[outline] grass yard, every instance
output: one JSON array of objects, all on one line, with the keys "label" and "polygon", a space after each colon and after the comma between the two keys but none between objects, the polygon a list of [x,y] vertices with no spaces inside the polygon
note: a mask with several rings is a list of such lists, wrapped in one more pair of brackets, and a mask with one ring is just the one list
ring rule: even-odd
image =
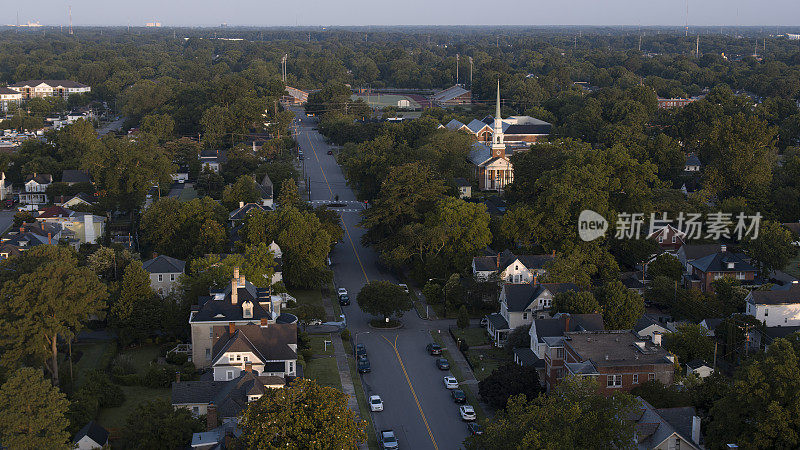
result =
[{"label": "grass yard", "polygon": [[73,355],[78,351],[82,352],[81,358],[73,365],[76,381],[75,387],[79,387],[83,382],[86,372],[93,369],[98,369],[102,361],[102,356],[109,347],[115,343],[108,341],[106,342],[98,342],[75,344],[72,347]]},{"label": "grass yard", "polygon": [[784,268],[784,272],[788,273],[796,278],[800,278],[800,253],[795,258],[791,260],[789,264]]},{"label": "grass yard", "polygon": [[463,341],[465,340],[468,346],[471,347],[491,344],[487,334],[485,328],[471,327],[465,329],[453,328],[452,331],[455,336]]},{"label": "grass yard", "polygon": [[141,369],[138,373],[143,373],[146,368],[149,367],[150,363],[159,357],[159,346],[142,346],[139,347],[128,349],[119,354],[129,356],[134,364]]},{"label": "grass yard", "polygon": [[139,386],[120,386],[126,397],[125,401],[120,407],[102,409],[99,413],[98,421],[103,426],[108,429],[123,427],[129,415],[139,404],[160,398],[170,400],[170,389],[165,388],[161,389],[157,389]]},{"label": "grass yard", "polygon": [[504,363],[513,361],[513,356],[508,354],[504,349],[494,347],[486,349],[468,349],[468,358],[473,368],[475,376],[479,381],[485,379],[497,368]]},{"label": "grass yard", "polygon": [[332,344],[328,344],[326,351],[324,341],[331,339],[327,333],[322,335],[310,335],[311,347],[314,356],[304,366],[304,376],[310,379],[314,379],[321,385],[332,387],[341,391],[342,387],[337,366]]}]

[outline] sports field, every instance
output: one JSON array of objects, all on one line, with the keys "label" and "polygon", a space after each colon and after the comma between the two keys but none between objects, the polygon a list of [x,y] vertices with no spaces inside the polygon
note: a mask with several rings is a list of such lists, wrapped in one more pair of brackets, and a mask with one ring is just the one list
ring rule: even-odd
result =
[{"label": "sports field", "polygon": [[409,102],[408,108],[413,109],[419,109],[420,107],[419,103],[407,96],[402,95],[380,94],[373,94],[368,96],[360,94],[351,96],[352,100],[361,99],[372,107],[381,109],[389,106],[398,107],[398,101],[405,100]]}]

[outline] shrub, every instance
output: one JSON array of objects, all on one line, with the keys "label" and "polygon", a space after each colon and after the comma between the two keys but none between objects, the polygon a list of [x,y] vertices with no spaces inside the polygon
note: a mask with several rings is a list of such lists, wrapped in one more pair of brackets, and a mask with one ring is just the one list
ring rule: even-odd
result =
[{"label": "shrub", "polygon": [[171,364],[178,365],[183,365],[188,362],[188,355],[184,353],[178,353],[172,352],[174,353],[168,353],[166,357],[166,361]]},{"label": "shrub", "polygon": [[343,329],[340,335],[342,340],[345,341],[349,341],[351,337],[351,335],[349,329],[345,329],[347,328]]},{"label": "shrub", "polygon": [[142,378],[143,385],[153,388],[158,388],[169,387],[173,379],[173,375],[167,367],[161,367],[153,365],[150,365]]},{"label": "shrub", "polygon": [[116,407],[121,405],[125,402],[125,397],[124,393],[119,386],[113,384],[106,373],[98,370],[92,370],[87,373],[87,378],[80,390],[98,399],[98,403],[100,407]]},{"label": "shrub", "polygon": [[125,375],[134,374],[137,372],[137,368],[131,357],[129,355],[121,354],[113,359],[111,371],[114,376],[121,376]]}]

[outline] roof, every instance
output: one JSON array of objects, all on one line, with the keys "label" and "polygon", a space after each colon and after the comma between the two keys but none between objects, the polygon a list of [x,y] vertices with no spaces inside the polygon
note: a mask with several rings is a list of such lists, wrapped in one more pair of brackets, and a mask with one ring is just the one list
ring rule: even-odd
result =
[{"label": "roof", "polygon": [[468,159],[475,165],[480,165],[482,164],[491,158],[491,149],[485,144],[481,142],[474,142],[471,147]]},{"label": "roof", "polygon": [[472,185],[464,178],[455,178],[454,181],[457,187],[469,187]]},{"label": "roof", "polygon": [[[257,323],[261,318],[273,319],[272,313],[269,309],[269,304],[271,300],[268,289],[259,289],[247,280],[243,286],[237,286],[238,304],[231,304],[231,283],[227,283],[225,289],[211,291],[211,295],[198,298],[199,307],[190,320],[197,323],[206,321],[227,323],[232,321],[251,320]],[[253,318],[244,319],[242,304],[247,301],[253,302]]]},{"label": "roof", "polygon": [[755,272],[757,269],[738,255],[734,253],[726,251],[722,251],[690,261],[690,264],[699,270],[705,273],[714,272]]},{"label": "roof", "polygon": [[588,331],[568,332],[564,333],[566,346],[569,346],[581,361],[590,361],[597,367],[621,366],[651,364],[673,364],[667,357],[667,351],[661,347],[643,340],[632,331]]},{"label": "roof", "polygon": [[[216,363],[227,352],[251,352],[258,356],[261,362],[290,360],[297,359],[297,353],[288,345],[297,344],[297,327],[295,323],[289,324],[276,324],[266,326],[256,325],[240,325],[235,327],[234,333],[230,335],[228,326],[218,326],[213,329],[215,341],[213,351],[214,358],[212,364]],[[279,371],[284,371],[282,363]]]},{"label": "roof", "polygon": [[724,319],[720,318],[707,318],[702,321],[701,324],[705,323],[705,327],[710,331],[713,332],[717,326],[722,323]]},{"label": "roof", "polygon": [[553,125],[549,124],[513,124],[508,126],[503,132],[506,135],[545,135],[550,134]]},{"label": "roof", "polygon": [[447,128],[451,130],[459,130],[466,126],[466,125],[458,120],[454,119],[450,120],[445,126]]},{"label": "roof", "polygon": [[59,206],[50,206],[41,211],[39,215],[36,217],[37,219],[60,218],[68,218],[73,216],[74,212],[66,208]]},{"label": "roof", "polygon": [[21,93],[12,89],[5,87],[0,87],[0,94],[6,95],[15,94],[21,95]]},{"label": "roof", "polygon": [[688,244],[681,247],[686,257],[687,261],[691,261],[714,253],[720,250],[720,244]]},{"label": "roof", "polygon": [[496,256],[482,256],[474,257],[473,260],[477,271],[496,271],[499,267],[501,271],[505,270],[509,265],[518,260],[528,269],[543,269],[547,263],[554,259],[554,255],[515,255],[509,250],[505,250]]},{"label": "roof", "polygon": [[[567,331],[595,331],[604,330],[604,324],[602,314],[557,314],[555,318],[541,319],[534,319],[534,325],[538,342],[544,342],[544,337],[560,337]],[[567,326],[567,318],[569,318],[569,323]]]},{"label": "roof", "polygon": [[696,359],[686,363],[687,367],[691,370],[694,370],[704,366],[709,367],[711,367],[704,360],[700,359]]},{"label": "roof", "polygon": [[491,128],[489,125],[479,120],[475,119],[473,119],[470,123],[465,126],[471,131],[471,132],[476,134],[482,130],[483,129],[487,127]]},{"label": "roof", "polygon": [[537,356],[529,347],[521,347],[519,348],[514,348],[513,352],[520,364],[525,367],[545,368],[545,361]]},{"label": "roof", "polygon": [[87,171],[79,170],[63,170],[62,175],[61,182],[68,183],[90,183],[91,181]]},{"label": "roof", "polygon": [[697,156],[693,154],[690,154],[687,158],[685,165],[688,166],[702,166],[701,162]]},{"label": "roof", "polygon": [[469,94],[469,91],[460,86],[456,85],[441,91],[437,93],[432,96],[432,100],[436,102],[446,102],[454,99],[465,94]]},{"label": "roof", "polygon": [[185,261],[174,258],[164,255],[159,255],[154,258],[144,262],[142,265],[144,270],[148,271],[150,273],[183,273],[185,268]]},{"label": "roof", "polygon": [[85,425],[82,429],[78,431],[74,437],[73,442],[78,442],[85,436],[87,436],[96,443],[100,445],[104,445],[108,442],[109,432],[104,428],[94,421],[92,420]]},{"label": "roof", "polygon": [[502,287],[505,292],[505,300],[508,310],[512,312],[521,312],[528,308],[531,303],[545,293],[545,291],[549,291],[551,295],[567,291],[580,291],[579,287],[572,283],[549,283],[529,284],[506,284]]},{"label": "roof", "polygon": [[258,184],[258,187],[261,192],[262,198],[273,198],[273,191],[274,185],[268,174],[265,173],[260,184]]},{"label": "roof", "polygon": [[256,209],[260,209],[264,211],[270,211],[274,210],[270,207],[255,203],[248,203],[243,206],[236,209],[229,214],[229,220],[244,220],[246,216],[251,210]]},{"label": "roof", "polygon": [[776,327],[766,327],[766,335],[772,339],[785,338],[785,337],[800,331],[800,326],[780,326]]},{"label": "roof", "polygon": [[52,183],[53,179],[52,174],[38,174],[34,173],[36,174],[31,174],[27,175],[24,182],[26,184],[32,180],[39,184],[48,184]]},{"label": "roof", "polygon": [[172,405],[189,404],[205,404],[214,403],[219,416],[223,418],[238,417],[247,405],[248,401],[248,395],[261,395],[269,386],[285,386],[285,381],[282,377],[259,376],[252,372],[242,371],[239,377],[230,381],[197,381],[173,382],[171,390]]},{"label": "roof", "polygon": [[800,304],[800,284],[792,282],[788,289],[775,289],[767,291],[761,291],[757,290],[751,291],[748,302],[754,304],[776,305],[783,304]]},{"label": "roof", "polygon": [[494,313],[487,316],[487,319],[494,329],[499,330],[504,330],[509,329],[509,325],[507,321],[500,313]]},{"label": "roof", "polygon": [[660,323],[655,319],[651,317],[644,313],[637,321],[633,328],[637,333],[653,325],[663,328],[664,330],[668,330],[667,327]]},{"label": "roof", "polygon": [[23,87],[30,86],[28,87],[38,86],[42,84],[45,84],[51,87],[79,88],[85,88],[89,86],[70,80],[40,80],[28,80],[10,84],[9,83],[9,87]]},{"label": "roof", "polygon": [[649,450],[658,446],[675,433],[682,437],[692,448],[699,449],[698,445],[691,440],[693,419],[696,414],[694,407],[663,408],[658,410],[640,397],[636,397],[636,407],[629,418],[636,422],[635,426],[638,448]]}]

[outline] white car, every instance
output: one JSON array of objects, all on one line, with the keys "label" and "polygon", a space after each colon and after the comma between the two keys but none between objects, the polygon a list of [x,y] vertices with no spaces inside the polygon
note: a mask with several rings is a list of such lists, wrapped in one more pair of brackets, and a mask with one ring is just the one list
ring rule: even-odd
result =
[{"label": "white car", "polygon": [[458,382],[456,378],[452,376],[446,376],[442,379],[444,384],[447,389],[457,389],[459,386]]},{"label": "white car", "polygon": [[342,297],[344,295],[348,295],[348,293],[346,289],[344,288],[338,288],[337,293],[339,297]]},{"label": "white car", "polygon": [[459,410],[462,420],[467,421],[476,421],[476,414],[473,407],[470,405],[464,405],[460,406]]},{"label": "white car", "polygon": [[370,408],[372,412],[384,411],[383,410],[383,403],[381,398],[377,395],[373,395],[369,397]]},{"label": "white car", "polygon": [[398,284],[399,287],[407,294],[409,293],[409,289],[407,285],[408,284]]}]

